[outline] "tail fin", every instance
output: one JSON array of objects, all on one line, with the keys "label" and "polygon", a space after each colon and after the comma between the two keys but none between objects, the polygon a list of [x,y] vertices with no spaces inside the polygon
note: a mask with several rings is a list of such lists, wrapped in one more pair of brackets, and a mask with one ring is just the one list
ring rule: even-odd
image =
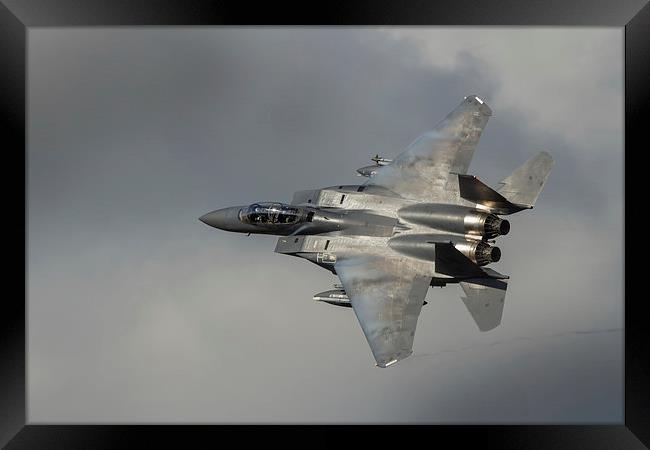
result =
[{"label": "tail fin", "polygon": [[517,204],[533,207],[550,173],[552,167],[554,163],[553,159],[549,153],[542,151],[518,168],[510,175],[501,182],[502,186],[497,191],[511,202]]},{"label": "tail fin", "polygon": [[471,279],[461,282],[460,284],[466,296],[461,298],[477,325],[480,331],[484,332],[496,328],[501,322],[507,286],[507,282],[503,280],[487,279]]}]

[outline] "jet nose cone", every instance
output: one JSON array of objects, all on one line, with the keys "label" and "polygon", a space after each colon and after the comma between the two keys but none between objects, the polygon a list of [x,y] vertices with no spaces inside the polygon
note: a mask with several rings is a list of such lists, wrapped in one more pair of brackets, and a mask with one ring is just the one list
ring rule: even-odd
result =
[{"label": "jet nose cone", "polygon": [[227,229],[231,221],[230,218],[230,207],[210,212],[200,217],[199,220],[208,225],[216,228],[223,229]]}]

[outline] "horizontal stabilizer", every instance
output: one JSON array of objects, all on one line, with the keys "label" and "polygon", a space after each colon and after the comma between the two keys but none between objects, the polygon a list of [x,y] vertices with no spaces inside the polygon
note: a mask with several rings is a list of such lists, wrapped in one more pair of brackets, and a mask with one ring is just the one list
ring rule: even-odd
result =
[{"label": "horizontal stabilizer", "polygon": [[464,199],[473,203],[482,205],[488,208],[493,212],[499,214],[511,214],[530,207],[525,205],[516,204],[510,201],[498,192],[486,185],[474,176],[470,175],[458,174],[460,196]]},{"label": "horizontal stabilizer", "polygon": [[509,279],[509,275],[504,275],[490,268],[486,267],[482,267],[482,270],[487,273],[487,274],[490,278],[499,279]]},{"label": "horizontal stabilizer", "polygon": [[542,151],[513,172],[510,176],[501,181],[502,186],[497,191],[511,202],[528,206],[533,207],[547,180],[554,163],[553,159],[549,153]]},{"label": "horizontal stabilizer", "polygon": [[466,296],[461,298],[474,320],[480,331],[485,332],[493,329],[500,325],[502,317],[505,297],[507,288],[507,284],[504,280],[490,279],[474,279],[461,282],[460,284]]}]

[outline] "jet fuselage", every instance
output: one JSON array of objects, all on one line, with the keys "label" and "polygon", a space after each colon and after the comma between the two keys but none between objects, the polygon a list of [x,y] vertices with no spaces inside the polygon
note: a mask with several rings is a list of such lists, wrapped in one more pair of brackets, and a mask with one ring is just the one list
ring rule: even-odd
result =
[{"label": "jet fuselage", "polygon": [[467,173],[475,148],[492,112],[484,100],[475,95],[469,95],[431,130],[421,135],[393,160],[377,155],[371,159],[375,164],[357,169],[357,173],[368,178],[363,185],[343,185],[295,192],[291,203],[264,202],[220,209],[204,215],[199,220],[215,228],[237,233],[278,235],[275,252],[300,257],[328,270],[337,276],[334,288],[315,295],[314,300],[353,309],[379,367],[387,367],[411,355],[417,321],[430,286],[443,286],[449,283],[459,283],[465,295],[462,299],[480,331],[490,331],[501,323],[508,277],[485,266],[501,260],[501,250],[494,245],[495,239],[510,232],[510,223],[499,216],[516,213],[533,207],[549,175],[554,159],[545,151],[540,152],[501,181],[501,186],[495,190]]}]

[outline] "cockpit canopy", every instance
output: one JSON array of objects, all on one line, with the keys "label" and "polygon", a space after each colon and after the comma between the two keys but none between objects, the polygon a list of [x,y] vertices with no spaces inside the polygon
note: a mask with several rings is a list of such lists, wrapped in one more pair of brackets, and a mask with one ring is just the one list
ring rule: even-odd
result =
[{"label": "cockpit canopy", "polygon": [[244,208],[239,211],[239,219],[242,223],[258,225],[293,224],[300,222],[304,215],[300,208],[294,206],[277,203],[256,203]]}]

